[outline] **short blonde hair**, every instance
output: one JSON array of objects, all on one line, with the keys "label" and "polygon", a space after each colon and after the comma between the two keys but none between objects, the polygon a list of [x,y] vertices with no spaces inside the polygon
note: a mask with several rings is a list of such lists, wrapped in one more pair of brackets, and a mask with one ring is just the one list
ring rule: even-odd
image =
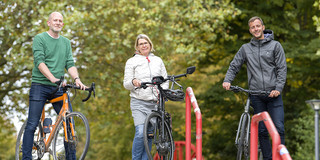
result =
[{"label": "short blonde hair", "polygon": [[151,47],[150,51],[153,52],[155,51],[153,45],[152,41],[150,39],[147,35],[143,34],[139,34],[136,39],[135,44],[135,48],[137,52],[138,50],[138,46],[139,44],[138,43],[139,39],[143,39],[147,40],[150,45],[150,49]]}]

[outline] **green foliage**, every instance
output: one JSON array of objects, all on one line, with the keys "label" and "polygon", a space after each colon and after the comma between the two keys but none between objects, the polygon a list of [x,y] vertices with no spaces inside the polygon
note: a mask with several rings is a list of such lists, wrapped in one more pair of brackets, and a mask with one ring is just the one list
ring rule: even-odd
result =
[{"label": "green foliage", "polygon": [[[65,25],[62,34],[71,40],[76,62],[82,81],[87,84],[95,81],[97,89],[97,97],[84,104],[79,99],[85,96],[78,92],[78,97],[73,102],[74,110],[83,112],[89,120],[92,133],[92,139],[88,155],[88,159],[129,159],[131,152],[131,147],[134,130],[129,103],[129,92],[122,87],[123,71],[126,60],[131,57],[134,52],[134,40],[138,34],[143,33],[149,35],[155,45],[156,54],[162,57],[166,64],[169,74],[183,72],[188,65],[196,65],[213,48],[211,44],[233,38],[228,35],[226,24],[234,18],[240,11],[227,1],[206,2],[198,1],[176,1],[172,0],[156,1],[141,0],[137,1],[107,1],[97,0],[95,1],[75,1],[71,2],[57,1],[31,1],[27,3],[20,1],[2,3],[2,16],[6,21],[2,21],[3,26],[8,26],[1,29],[1,45],[7,45],[7,47],[1,47],[3,56],[9,51],[13,52],[4,57],[7,62],[18,60],[13,69],[26,71],[23,78],[18,77],[11,79],[12,83],[18,85],[18,80],[24,79],[20,86],[26,88],[30,85],[30,72],[33,66],[31,49],[32,39],[35,35],[48,29],[45,23],[48,15],[53,11],[60,11],[64,16]],[[22,109],[26,110],[27,106],[17,104],[27,104],[27,93],[24,89],[4,87],[11,90],[13,94],[5,93],[10,99],[10,103],[5,105],[5,112]],[[175,116],[183,115],[183,110]],[[4,74],[8,67],[3,67]],[[16,36],[9,36],[12,32]],[[186,61],[181,61],[182,57]],[[177,122],[178,126],[182,124]]]},{"label": "green foliage", "polygon": [[[305,148],[312,149],[312,142],[310,138],[300,135],[305,132],[311,132],[308,127],[310,123],[307,120],[311,118],[310,112],[305,113],[306,107],[305,100],[319,98],[319,56],[316,54],[319,47],[319,36],[315,32],[316,28],[310,20],[312,16],[317,17],[319,13],[318,10],[312,7],[313,3],[311,0],[305,1],[280,1],[276,0],[268,1],[234,1],[235,7],[240,8],[242,14],[229,24],[231,27],[230,34],[239,38],[237,42],[231,41],[227,43],[230,47],[225,49],[227,52],[225,57],[216,61],[220,61],[220,69],[213,71],[207,73],[215,75],[226,72],[228,64],[224,62],[230,62],[239,47],[244,43],[248,43],[251,37],[248,31],[247,20],[253,16],[259,16],[263,19],[267,29],[273,29],[276,40],[281,42],[286,53],[288,69],[287,82],[283,92],[285,111],[285,118],[286,138],[287,140],[286,145],[293,159],[301,159],[301,157],[308,155],[311,151]],[[227,111],[220,113],[221,109],[215,110],[216,107],[225,107],[232,108],[232,106],[240,106],[244,99],[238,99],[236,104],[230,106],[223,103],[225,101],[233,101],[230,99],[226,98],[228,93],[221,92],[221,78],[213,86],[220,86],[210,88],[204,92],[201,97],[204,101],[204,106],[209,105],[214,108],[209,111],[213,119],[222,115],[236,115],[238,119],[240,115],[238,110],[231,109]],[[241,83],[247,82],[246,71],[243,71],[238,74],[236,81],[232,84],[243,86],[247,86]],[[212,145],[211,151],[217,151],[225,155],[229,155],[229,150],[220,147]],[[230,121],[229,126],[226,126],[222,129],[217,129],[215,134],[220,135],[224,135],[223,129],[235,128]],[[230,137],[220,137],[220,141],[225,141],[226,145],[230,144]],[[220,122],[212,123],[215,126],[223,125],[225,120]],[[306,126],[302,129],[299,129],[298,126]],[[214,98],[207,98],[216,95]],[[235,137],[232,133],[231,137]],[[302,145],[304,149],[300,149]],[[231,120],[231,118],[226,119]]]},{"label": "green foliage", "polygon": [[301,159],[310,160],[314,159],[314,145],[315,143],[314,138],[315,140],[314,133],[314,120],[312,116],[309,115],[313,115],[314,111],[313,111],[310,106],[306,111],[302,113],[300,117],[296,117],[293,121],[290,128],[287,128],[287,132],[291,133],[295,133],[292,137],[291,139],[287,139],[286,142],[287,144],[291,144],[290,148],[294,148],[297,150],[294,152],[290,152],[293,159]]},{"label": "green foliage", "polygon": [[[319,89],[319,35],[314,33],[319,30],[319,2],[311,0],[302,1],[298,0],[289,1],[277,0],[238,1],[220,0],[215,1],[187,0],[183,1],[169,0],[145,0],[129,1],[125,0],[51,1],[29,1],[17,0],[0,2],[0,46],[0,85],[0,115],[4,115],[10,112],[18,112],[25,114],[28,103],[28,90],[31,78],[31,70],[33,66],[32,48],[32,38],[37,34],[48,30],[46,23],[49,14],[54,11],[60,11],[64,16],[64,28],[62,34],[71,40],[74,55],[81,79],[85,84],[96,83],[96,97],[83,104],[80,99],[85,97],[85,93],[78,91],[76,98],[73,102],[74,110],[84,113],[90,122],[91,141],[87,159],[130,159],[132,141],[134,134],[134,128],[129,103],[130,99],[129,92],[123,88],[122,84],[125,62],[134,54],[134,42],[137,35],[141,33],[147,34],[152,40],[156,50],[155,54],[160,56],[164,61],[169,74],[176,74],[183,73],[188,65],[197,65],[197,71],[181,81],[184,87],[193,86],[203,117],[203,154],[206,159],[234,159],[236,154],[234,139],[238,122],[243,109],[242,104],[246,97],[239,94],[224,91],[221,86],[222,80],[230,62],[241,45],[249,41],[251,37],[248,31],[247,20],[255,14],[263,18],[266,28],[274,30],[276,40],[280,41],[286,53],[288,68],[287,84],[283,92],[286,116],[286,136],[288,140],[286,145],[294,159],[303,159],[312,149],[312,138],[302,135],[312,133],[310,126],[313,114],[306,110],[305,100],[319,98],[320,94]],[[168,102],[167,109],[173,115],[174,140],[184,140],[184,114],[185,108],[184,103]],[[246,88],[247,77],[244,67],[233,83]],[[4,125],[6,129],[11,130],[13,125]],[[7,144],[9,140],[0,144]]]},{"label": "green foliage", "polygon": [[16,140],[15,136],[15,132],[13,124],[10,121],[10,119],[4,117],[0,117],[0,152],[3,154],[0,154],[0,159],[5,160],[10,160],[14,159],[15,149],[15,144]]}]

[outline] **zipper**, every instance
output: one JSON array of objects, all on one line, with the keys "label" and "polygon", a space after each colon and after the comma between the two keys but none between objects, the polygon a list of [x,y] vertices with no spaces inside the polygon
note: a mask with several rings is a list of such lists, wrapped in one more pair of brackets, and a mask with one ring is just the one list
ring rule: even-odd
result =
[{"label": "zipper", "polygon": [[[152,74],[150,64],[151,61],[150,61],[149,57],[148,59],[149,54],[146,58],[149,70],[150,74],[150,81],[152,81]],[[148,87],[152,90],[151,91],[153,94],[152,93],[153,99],[156,98],[157,98],[154,93],[153,90],[153,88],[152,87]]]},{"label": "zipper", "polygon": [[260,42],[262,41],[258,40],[258,45],[259,51],[258,49],[259,57],[259,63],[262,76],[263,88],[265,91],[265,86],[263,72],[261,61],[261,47]]}]

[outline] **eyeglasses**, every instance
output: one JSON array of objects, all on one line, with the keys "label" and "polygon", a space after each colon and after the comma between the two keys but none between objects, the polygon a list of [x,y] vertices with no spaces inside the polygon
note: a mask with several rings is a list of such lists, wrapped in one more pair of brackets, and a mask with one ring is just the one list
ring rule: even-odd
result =
[{"label": "eyeglasses", "polygon": [[139,43],[139,46],[148,45],[150,43],[147,42],[143,42],[145,43]]}]

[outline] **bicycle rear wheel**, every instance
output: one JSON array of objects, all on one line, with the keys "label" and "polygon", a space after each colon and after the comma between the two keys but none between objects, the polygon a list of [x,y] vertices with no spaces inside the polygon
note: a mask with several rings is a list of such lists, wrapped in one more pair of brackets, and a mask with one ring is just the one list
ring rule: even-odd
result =
[{"label": "bicycle rear wheel", "polygon": [[[173,159],[174,151],[174,142],[172,136],[171,130],[168,123],[165,120],[164,125],[165,126],[161,126],[163,125],[160,114],[156,112],[154,112],[149,115],[148,116],[145,121],[144,132],[144,146],[150,160],[153,160],[157,155],[157,159],[166,160],[171,160]],[[149,141],[152,141],[151,149],[148,143]],[[164,137],[161,136],[164,135]]]},{"label": "bicycle rear wheel", "polygon": [[[34,143],[32,151],[32,159],[40,159],[44,156],[45,150],[45,146],[44,142],[41,137],[40,135],[44,133],[41,130],[40,132],[41,126],[40,122],[36,128],[34,135]],[[21,160],[22,158],[22,151],[23,141],[23,137],[25,130],[25,128],[27,124],[27,119],[22,126],[18,134],[16,143],[15,152],[15,160]],[[49,156],[48,158],[50,159],[50,155],[47,156]]]},{"label": "bicycle rear wheel", "polygon": [[[90,139],[90,132],[88,120],[86,118],[82,113],[76,112],[72,112],[66,116],[67,131],[66,131],[68,139],[68,142],[66,141],[64,128],[63,123],[65,121],[62,121],[58,124],[57,129],[54,136],[52,144],[53,154],[54,160],[68,159],[66,157],[73,159],[75,158],[78,160],[78,159],[83,160],[85,157],[88,150]],[[74,131],[72,134],[72,127]]]},{"label": "bicycle rear wheel", "polygon": [[248,160],[249,156],[249,142],[248,137],[249,139],[248,135],[247,137],[249,129],[248,128],[250,124],[247,122],[249,122],[249,118],[247,114],[244,114],[241,119],[240,124],[241,125],[240,132],[240,136],[238,140],[237,147],[238,151],[237,152],[237,160],[243,160],[241,159]]}]

